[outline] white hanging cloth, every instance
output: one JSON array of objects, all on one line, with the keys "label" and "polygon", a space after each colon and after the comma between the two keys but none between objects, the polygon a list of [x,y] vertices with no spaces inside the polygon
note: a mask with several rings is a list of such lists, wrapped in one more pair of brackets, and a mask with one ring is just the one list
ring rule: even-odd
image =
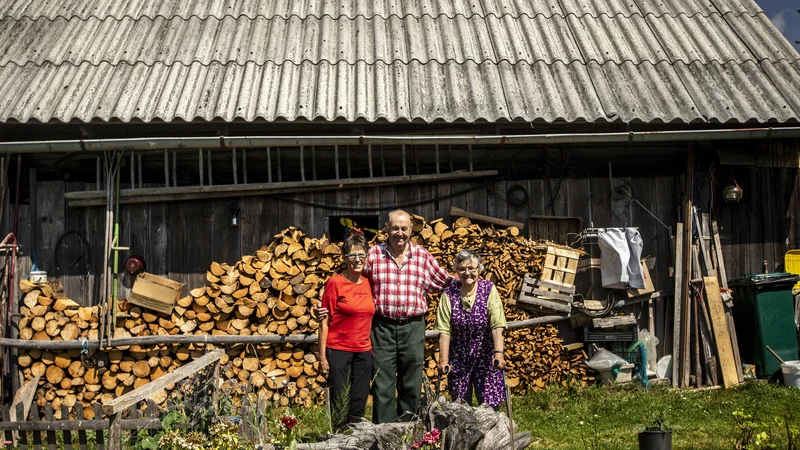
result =
[{"label": "white hanging cloth", "polygon": [[598,244],[601,250],[601,264],[602,286],[607,288],[622,289],[632,288],[637,289],[644,289],[644,279],[641,268],[640,261],[642,253],[643,243],[641,236],[638,230],[634,228],[610,228],[598,230]]}]

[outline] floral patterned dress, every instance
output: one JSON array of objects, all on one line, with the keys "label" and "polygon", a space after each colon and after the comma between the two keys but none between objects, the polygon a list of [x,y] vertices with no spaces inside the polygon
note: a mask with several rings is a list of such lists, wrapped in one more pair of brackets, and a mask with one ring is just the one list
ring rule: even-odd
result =
[{"label": "floral patterned dress", "polygon": [[451,372],[448,376],[450,393],[454,398],[465,399],[471,383],[479,402],[495,407],[505,400],[502,372],[492,366],[494,349],[488,311],[488,299],[493,286],[493,282],[486,280],[479,280],[475,300],[470,310],[466,310],[462,305],[461,282],[452,283],[446,290],[452,306],[450,352]]}]

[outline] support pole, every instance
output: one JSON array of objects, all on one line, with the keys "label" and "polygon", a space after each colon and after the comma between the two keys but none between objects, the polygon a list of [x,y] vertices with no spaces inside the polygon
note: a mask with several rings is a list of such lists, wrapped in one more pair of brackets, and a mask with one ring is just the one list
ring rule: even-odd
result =
[{"label": "support pole", "polygon": [[272,183],[272,169],[271,152],[271,148],[267,146],[267,169],[268,183]]},{"label": "support pole", "polygon": [[207,151],[208,173],[208,185],[211,186],[213,185],[213,179],[212,162],[211,151],[209,148]]},{"label": "support pole", "polygon": [[203,149],[198,149],[198,153],[199,173],[199,177],[200,187],[204,186],[204,172],[203,161],[204,163],[203,154]]},{"label": "support pole", "polygon": [[300,158],[300,169],[301,181],[305,181],[306,180],[305,176],[304,163],[304,146],[300,146],[300,154],[299,152]]},{"label": "support pole", "polygon": [[232,162],[233,180],[234,184],[238,184],[238,172],[237,161],[236,148],[232,148]]},{"label": "support pole", "polygon": [[373,172],[373,165],[372,150],[372,146],[371,144],[367,146],[368,150],[368,158],[369,176],[371,179],[374,175]]},{"label": "support pole", "polygon": [[335,174],[335,178],[338,179],[340,178],[339,165],[339,158],[338,145],[334,145],[334,158]]}]

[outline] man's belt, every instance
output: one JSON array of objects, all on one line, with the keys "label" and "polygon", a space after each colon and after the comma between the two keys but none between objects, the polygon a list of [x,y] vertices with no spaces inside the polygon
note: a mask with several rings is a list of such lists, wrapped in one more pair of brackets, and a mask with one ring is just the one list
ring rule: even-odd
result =
[{"label": "man's belt", "polygon": [[401,325],[422,320],[423,320],[424,316],[422,315],[402,317],[389,317],[381,315],[376,315],[376,318],[380,321],[396,325]]}]

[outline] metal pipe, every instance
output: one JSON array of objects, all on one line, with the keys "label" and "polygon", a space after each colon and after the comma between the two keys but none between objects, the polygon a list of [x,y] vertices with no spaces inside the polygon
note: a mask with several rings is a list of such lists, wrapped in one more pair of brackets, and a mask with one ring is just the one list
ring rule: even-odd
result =
[{"label": "metal pipe", "polygon": [[117,150],[191,149],[201,148],[227,149],[233,146],[240,148],[260,148],[270,146],[295,147],[313,145],[394,145],[403,144],[426,145],[463,145],[467,144],[500,145],[587,143],[632,143],[743,139],[800,138],[800,127],[759,128],[700,130],[643,131],[599,133],[578,133],[515,135],[492,135],[386,136],[321,136],[307,137],[285,136],[185,137],[114,138],[110,139],[24,141],[0,142],[0,153],[98,152]]},{"label": "metal pipe", "polygon": [[[295,343],[316,343],[319,335],[313,334],[273,335],[176,335],[166,336],[158,335],[123,338],[111,338],[102,346],[110,348],[133,345],[144,347],[156,345],[185,344],[205,344],[222,345],[282,343],[288,342]],[[74,350],[81,349],[84,345],[90,349],[100,348],[101,344],[98,340],[89,340],[85,343],[80,339],[65,341],[24,340],[20,339],[10,339],[0,337],[0,347],[49,350]],[[512,321],[507,324],[509,329],[526,328],[568,320],[570,316],[562,316],[550,315],[519,321]],[[438,339],[439,332],[430,330],[425,333],[426,339]]]}]

